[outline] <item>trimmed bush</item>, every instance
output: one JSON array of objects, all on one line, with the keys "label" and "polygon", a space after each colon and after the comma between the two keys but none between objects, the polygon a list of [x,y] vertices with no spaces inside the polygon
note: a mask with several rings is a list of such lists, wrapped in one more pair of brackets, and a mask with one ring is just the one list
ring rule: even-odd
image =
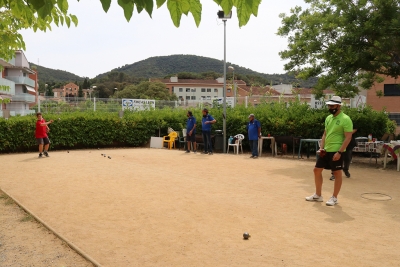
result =
[{"label": "trimmed bush", "polygon": [[[101,112],[76,112],[57,114],[43,114],[46,121],[53,119],[54,123],[50,125],[50,136],[52,149],[73,148],[87,148],[111,146],[129,146],[136,147],[144,145],[151,136],[167,135],[168,126],[180,132],[186,125],[186,110],[180,109],[165,108],[150,111],[130,112],[125,112],[123,118],[119,118],[117,113]],[[261,123],[263,135],[271,134],[273,136],[301,136],[305,138],[321,138],[324,128],[324,120],[329,114],[326,109],[316,110],[310,108],[307,104],[296,102],[290,103],[268,103],[253,107],[246,108],[240,105],[235,108],[227,108],[227,137],[241,133],[247,137],[246,128],[249,113],[254,113],[256,117]],[[34,136],[36,116],[13,117],[7,120],[0,119],[0,151],[6,152],[19,151],[29,151],[37,149]],[[367,108],[361,110],[357,109],[343,108],[344,112],[351,117],[361,130],[356,136],[366,136],[370,134],[379,139],[383,134],[389,130],[390,124],[387,114]],[[213,131],[222,129],[222,107],[209,108],[211,114],[218,122],[212,126]],[[197,133],[201,134],[201,108],[192,110],[198,122],[197,127]]]}]

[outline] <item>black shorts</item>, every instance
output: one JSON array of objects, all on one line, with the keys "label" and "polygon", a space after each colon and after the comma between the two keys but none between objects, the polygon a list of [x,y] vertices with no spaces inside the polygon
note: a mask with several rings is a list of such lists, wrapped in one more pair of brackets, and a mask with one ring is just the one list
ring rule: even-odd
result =
[{"label": "black shorts", "polygon": [[45,145],[50,144],[50,141],[48,137],[44,137],[46,138],[36,138],[37,144],[39,145],[43,144]]},{"label": "black shorts", "polygon": [[337,152],[327,152],[325,156],[323,157],[318,157],[318,159],[315,166],[316,168],[320,168],[329,169],[333,171],[342,170],[343,168],[343,164],[344,152],[341,156],[339,160],[335,161],[332,160],[334,155]]},{"label": "black shorts", "polygon": [[187,134],[186,141],[191,142],[196,142],[196,137],[195,133],[192,133],[192,134],[190,137],[189,134]]}]

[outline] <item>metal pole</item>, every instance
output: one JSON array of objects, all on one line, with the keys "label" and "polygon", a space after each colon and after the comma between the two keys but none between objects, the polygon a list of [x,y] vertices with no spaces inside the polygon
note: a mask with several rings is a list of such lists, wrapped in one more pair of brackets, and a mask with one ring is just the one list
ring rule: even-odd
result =
[{"label": "metal pole", "polygon": [[96,97],[94,97],[94,111],[96,111]]},{"label": "metal pole", "polygon": [[224,24],[224,77],[223,96],[223,153],[226,153],[226,140],[227,142],[226,135],[226,20],[223,20]]}]

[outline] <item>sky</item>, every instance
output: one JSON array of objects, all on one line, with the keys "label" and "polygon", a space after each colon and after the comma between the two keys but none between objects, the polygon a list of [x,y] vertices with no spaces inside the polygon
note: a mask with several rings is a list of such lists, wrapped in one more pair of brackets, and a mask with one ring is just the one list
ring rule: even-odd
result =
[{"label": "sky", "polygon": [[[173,24],[166,5],[153,11],[152,18],[144,11],[140,14],[134,13],[130,22],[126,22],[122,9],[118,6],[117,1],[113,0],[109,11],[105,14],[99,0],[69,0],[69,13],[76,15],[79,21],[78,26],[69,28],[52,26],[52,31],[34,33],[32,30],[23,30],[22,34],[26,44],[25,54],[30,62],[46,67],[71,72],[79,76],[93,78],[97,75],[125,65],[134,63],[155,56],[164,56],[178,54],[188,54],[214,58],[223,60],[224,52],[224,32],[222,20],[217,19],[217,11],[221,9],[211,0],[201,0],[203,8],[200,26],[196,27],[193,17],[183,15],[180,27],[176,28]],[[304,0],[263,0],[259,8],[258,17],[252,16],[248,24],[240,28],[234,9],[232,19],[227,21],[226,30],[226,61],[263,73],[284,73],[284,63],[280,58],[278,53],[287,48],[287,39],[276,35],[277,30],[281,24],[280,13],[290,14],[290,9],[298,5],[305,6]]]}]

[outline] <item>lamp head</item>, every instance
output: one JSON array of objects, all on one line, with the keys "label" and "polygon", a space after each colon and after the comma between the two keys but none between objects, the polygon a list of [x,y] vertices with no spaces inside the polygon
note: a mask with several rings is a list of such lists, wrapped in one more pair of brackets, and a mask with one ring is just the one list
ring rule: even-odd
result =
[{"label": "lamp head", "polygon": [[218,12],[217,14],[219,19],[224,19],[222,20],[230,19],[232,16],[232,12],[230,12],[227,14],[224,13],[224,11],[218,11]]}]

